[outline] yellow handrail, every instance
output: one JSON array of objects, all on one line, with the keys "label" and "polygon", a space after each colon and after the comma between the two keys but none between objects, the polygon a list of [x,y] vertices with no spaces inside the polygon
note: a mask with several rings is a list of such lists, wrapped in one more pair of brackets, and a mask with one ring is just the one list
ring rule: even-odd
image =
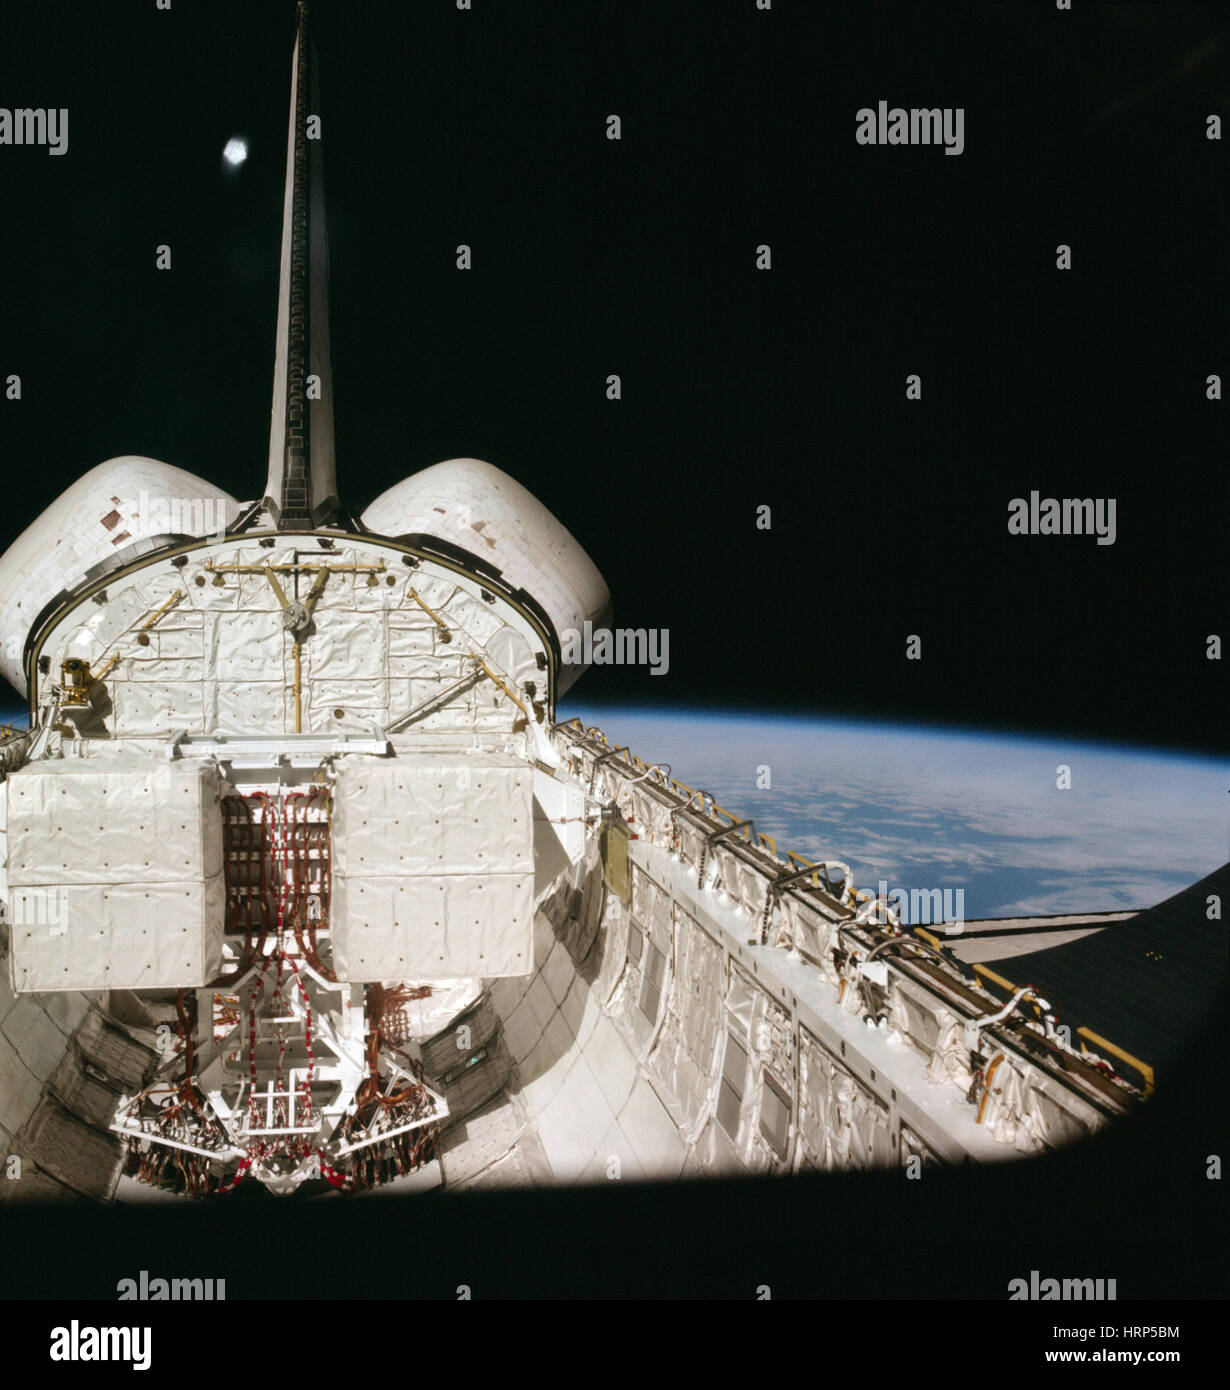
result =
[{"label": "yellow handrail", "polygon": [[1083,1044],[1086,1039],[1136,1069],[1145,1080],[1144,1094],[1146,1098],[1154,1092],[1154,1072],[1153,1068],[1090,1029],[1083,1026],[1076,1030],[1078,1035],[1082,1040],[1082,1051],[1086,1050]]},{"label": "yellow handrail", "polygon": [[975,974],[986,977],[1007,991],[1010,995],[1015,993],[1019,987],[981,962],[971,964]]},{"label": "yellow handrail", "polygon": [[[1016,994],[1021,987],[995,972],[982,963],[973,963],[972,967],[975,973],[987,977],[1006,991],[1010,996]],[[1036,1001],[1037,995],[1030,989],[1026,994],[1022,996],[1021,1002],[1032,1004],[1037,1017],[1041,1017],[1041,1010]]]}]

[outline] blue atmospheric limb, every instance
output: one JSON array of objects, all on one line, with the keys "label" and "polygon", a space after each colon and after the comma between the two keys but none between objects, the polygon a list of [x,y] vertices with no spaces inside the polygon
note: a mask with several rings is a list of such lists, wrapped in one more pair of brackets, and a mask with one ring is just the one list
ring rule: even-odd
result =
[{"label": "blue atmospheric limb", "polygon": [[1100,744],[1074,739],[776,715],[603,707],[566,702],[558,718],[578,716],[649,761],[667,761],[677,779],[710,792],[729,811],[754,819],[757,830],[811,859],[843,859],[862,889],[963,889],[966,919],[1048,913],[1137,909],[1159,902],[1218,867],[1226,858],[1227,822],[1226,789],[1230,766],[1218,757]]}]

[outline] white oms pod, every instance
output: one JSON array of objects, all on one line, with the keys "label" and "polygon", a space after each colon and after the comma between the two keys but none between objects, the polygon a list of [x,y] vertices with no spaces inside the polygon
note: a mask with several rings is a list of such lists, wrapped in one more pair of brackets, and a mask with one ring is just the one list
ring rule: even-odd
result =
[{"label": "white oms pod", "polygon": [[56,595],[81,583],[89,571],[130,546],[159,535],[200,536],[222,531],[237,514],[240,504],[223,490],[176,466],[140,456],[120,456],[99,464],[66,489],[0,556],[0,673],[23,696],[27,690],[23,661],[24,646],[33,622]]},{"label": "white oms pod", "polygon": [[[527,489],[499,468],[478,459],[460,458],[440,462],[397,483],[372,502],[362,514],[362,523],[378,535],[393,537],[414,533],[430,534],[457,545],[499,569],[510,586],[524,589],[544,607],[562,643],[565,631],[581,631],[586,620],[598,627],[610,621],[610,594],[604,579],[578,541]],[[556,691],[561,694],[583,673],[584,665],[562,666]]]}]

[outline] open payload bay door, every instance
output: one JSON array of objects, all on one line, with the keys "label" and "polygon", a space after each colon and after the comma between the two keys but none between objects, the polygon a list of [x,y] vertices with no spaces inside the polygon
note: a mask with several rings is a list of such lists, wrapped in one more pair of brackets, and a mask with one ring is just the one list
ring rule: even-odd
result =
[{"label": "open payload bay door", "polygon": [[333,791],[332,829],[333,873],[331,920],[335,965],[340,977],[356,982],[523,975],[533,967],[533,771],[525,762],[501,755],[468,752],[403,754],[390,759],[347,759],[339,765]]}]

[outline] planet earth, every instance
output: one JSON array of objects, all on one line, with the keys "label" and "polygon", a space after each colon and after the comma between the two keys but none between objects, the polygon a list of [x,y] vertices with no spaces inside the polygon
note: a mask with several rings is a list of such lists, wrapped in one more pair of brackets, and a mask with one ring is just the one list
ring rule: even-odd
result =
[{"label": "planet earth", "polygon": [[614,746],[626,745],[647,762],[669,762],[673,778],[710,793],[722,807],[776,839],[778,852],[846,862],[860,890],[940,890],[963,891],[964,919],[1139,909],[1158,903],[1220,866],[1230,857],[1230,762],[1214,756],[1090,743],[1077,740],[769,715],[644,709],[566,702],[557,715],[600,727]]}]

